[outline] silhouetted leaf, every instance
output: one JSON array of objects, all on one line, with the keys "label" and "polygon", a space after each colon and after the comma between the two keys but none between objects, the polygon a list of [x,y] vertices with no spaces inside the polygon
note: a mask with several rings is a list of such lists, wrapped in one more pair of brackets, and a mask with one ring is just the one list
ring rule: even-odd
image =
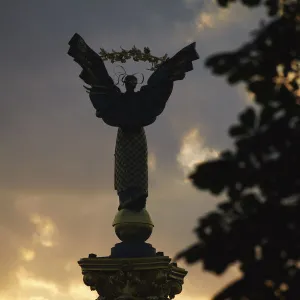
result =
[{"label": "silhouetted leaf", "polygon": [[219,5],[222,7],[227,7],[229,2],[230,1],[232,0],[217,0]]},{"label": "silhouetted leaf", "polygon": [[243,77],[244,77],[242,73],[243,72],[242,70],[236,71],[236,70],[230,74],[227,80],[228,80],[228,83],[232,85],[237,83],[241,81],[242,79],[243,81]]},{"label": "silhouetted leaf", "polygon": [[242,126],[238,125],[233,125],[235,126],[230,127],[229,132],[230,136],[235,137],[245,135],[248,133],[246,128]]},{"label": "silhouetted leaf", "polygon": [[[268,9],[268,14],[271,16],[275,15],[278,11],[279,7],[279,0],[267,0],[263,2],[263,3]],[[242,0],[240,2],[250,7],[256,6],[260,4],[262,4],[262,1],[256,0]],[[236,0],[217,0],[218,4],[222,7],[228,7],[229,4],[236,2]]]},{"label": "silhouetted leaf", "polygon": [[200,245],[200,244],[196,244],[192,246],[188,248],[188,249],[177,254],[173,260],[176,261],[177,261],[180,259],[184,259],[189,263],[194,263],[202,258],[203,246]]},{"label": "silhouetted leaf", "polygon": [[243,210],[245,214],[249,215],[253,213],[257,212],[258,208],[259,210],[260,204],[259,199],[253,194],[249,194],[244,196],[241,198],[241,207]]},{"label": "silhouetted leaf", "polygon": [[260,115],[260,126],[271,123],[272,122],[275,110],[271,107],[269,106],[265,106],[262,110],[261,114]]},{"label": "silhouetted leaf", "polygon": [[225,202],[221,203],[218,205],[219,209],[225,212],[227,212],[232,209],[233,205],[232,203],[228,202]]},{"label": "silhouetted leaf", "polygon": [[226,161],[230,161],[230,160],[234,159],[234,153],[230,151],[226,150],[228,151],[224,151],[220,153],[220,158]]},{"label": "silhouetted leaf", "polygon": [[263,1],[259,0],[242,0],[243,4],[244,4],[251,7],[254,6],[260,5],[259,4]]},{"label": "silhouetted leaf", "polygon": [[247,108],[245,112],[241,114],[239,118],[240,118],[241,123],[247,128],[251,128],[250,129],[254,128],[255,122],[255,118],[256,118],[254,109],[252,108]]},{"label": "silhouetted leaf", "polygon": [[214,194],[218,194],[222,192],[232,179],[227,175],[231,173],[233,175],[236,169],[233,163],[228,161],[222,160],[215,160],[217,161],[212,161],[204,163],[198,166],[195,172],[188,177],[193,181],[194,185],[201,189],[206,189],[210,190],[210,192]]}]

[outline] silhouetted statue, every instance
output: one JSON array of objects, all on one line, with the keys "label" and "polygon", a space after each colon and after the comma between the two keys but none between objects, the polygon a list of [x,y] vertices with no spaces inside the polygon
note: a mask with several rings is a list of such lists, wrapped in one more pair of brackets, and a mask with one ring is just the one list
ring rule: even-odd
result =
[{"label": "silhouetted statue", "polygon": [[183,79],[186,72],[193,70],[192,61],[200,59],[195,49],[195,42],[180,50],[177,54],[160,65],[149,78],[146,85],[142,86],[140,90],[136,92],[137,78],[133,75],[124,75],[122,79],[127,91],[123,94],[109,75],[100,56],[91,49],[78,34],[75,34],[69,42],[70,48],[68,53],[83,69],[79,77],[86,83],[91,86],[88,90],[92,104],[96,110],[96,116],[100,118],[107,124],[111,126],[118,127],[118,130],[115,153],[115,189],[118,193],[120,202],[119,210],[125,208],[138,211],[145,207],[148,194],[148,161],[147,144],[144,127],[152,124],[163,111],[168,100],[172,92],[174,81]]}]

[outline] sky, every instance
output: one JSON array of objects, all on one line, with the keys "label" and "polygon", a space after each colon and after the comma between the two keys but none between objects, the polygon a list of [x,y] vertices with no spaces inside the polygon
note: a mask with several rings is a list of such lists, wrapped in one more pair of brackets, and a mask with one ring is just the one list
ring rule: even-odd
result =
[{"label": "sky", "polygon": [[[117,129],[107,126],[98,119],[78,76],[80,69],[67,54],[69,40],[75,32],[79,33],[96,52],[102,47],[106,50],[148,46],[155,56],[172,55],[194,40],[201,59],[194,62],[194,70],[188,73],[184,80],[176,82],[173,92],[163,113],[154,124],[146,128],[149,150],[150,177],[147,208],[154,222],[155,228],[149,241],[156,249],[171,257],[197,240],[193,232],[198,218],[214,208],[221,199],[195,189],[186,179],[196,163],[216,157],[220,151],[233,146],[227,135],[227,128],[235,122],[237,114],[247,105],[251,104],[243,86],[228,86],[224,78],[214,77],[204,65],[205,59],[212,54],[235,49],[249,38],[248,33],[255,28],[265,13],[259,9],[251,10],[235,4],[229,10],[219,9],[211,0],[154,0],[150,1],[82,0],[23,1],[11,0],[1,2],[0,19],[0,31],[2,38],[0,50],[0,138],[2,142],[0,149],[0,300],[82,300],[95,299],[96,295],[83,284],[81,271],[76,261],[92,252],[100,256],[109,256],[110,250],[118,240],[114,233],[112,221],[117,211],[118,199],[113,187],[113,156]],[[203,271],[201,264],[187,265],[181,261],[180,265],[188,270],[183,293],[176,298],[184,300],[207,300],[223,286],[239,276],[238,267],[232,266],[225,275],[219,277]],[[150,75],[147,64],[130,62],[125,64],[127,73],[143,72],[146,78]],[[114,66],[107,62],[108,72],[113,75]]]}]

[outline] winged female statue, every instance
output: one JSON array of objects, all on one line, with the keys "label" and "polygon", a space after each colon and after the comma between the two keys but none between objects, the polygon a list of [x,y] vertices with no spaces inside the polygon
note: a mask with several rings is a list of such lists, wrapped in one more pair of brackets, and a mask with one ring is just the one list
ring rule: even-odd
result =
[{"label": "winged female statue", "polygon": [[85,42],[80,35],[75,34],[69,42],[70,47],[68,53],[83,69],[79,76],[84,82],[90,86],[87,90],[91,101],[96,111],[96,116],[102,119],[108,126],[118,127],[117,137],[115,151],[115,166],[114,185],[119,197],[119,210],[126,208],[135,211],[139,211],[145,207],[148,194],[148,163],[147,142],[144,127],[152,124],[163,111],[172,92],[174,80],[175,81],[184,79],[186,72],[193,70],[192,62],[200,58],[195,49],[195,42],[185,47],[172,57],[164,62],[152,73],[147,82],[139,91],[135,91],[137,84],[137,77],[133,75],[127,75],[122,80],[125,85],[126,92],[122,93],[108,73],[101,57],[90,48]]}]

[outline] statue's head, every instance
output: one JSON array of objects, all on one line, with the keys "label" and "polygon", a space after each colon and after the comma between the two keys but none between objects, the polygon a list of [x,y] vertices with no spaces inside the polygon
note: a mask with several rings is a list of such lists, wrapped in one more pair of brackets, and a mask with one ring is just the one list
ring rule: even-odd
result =
[{"label": "statue's head", "polygon": [[133,75],[128,75],[124,78],[124,82],[126,90],[127,91],[134,91],[136,87],[137,83],[137,78]]},{"label": "statue's head", "polygon": [[[142,73],[142,78],[141,82],[138,82],[138,80],[135,74],[129,75],[128,76],[125,70],[122,66],[118,66],[121,67],[123,69],[123,73],[119,74],[117,83],[116,84],[118,85],[120,81],[120,76],[121,78],[121,82],[125,85],[126,91],[134,91],[137,85],[138,84],[142,84],[144,80],[144,77]],[[116,72],[115,75],[117,75]]]}]

